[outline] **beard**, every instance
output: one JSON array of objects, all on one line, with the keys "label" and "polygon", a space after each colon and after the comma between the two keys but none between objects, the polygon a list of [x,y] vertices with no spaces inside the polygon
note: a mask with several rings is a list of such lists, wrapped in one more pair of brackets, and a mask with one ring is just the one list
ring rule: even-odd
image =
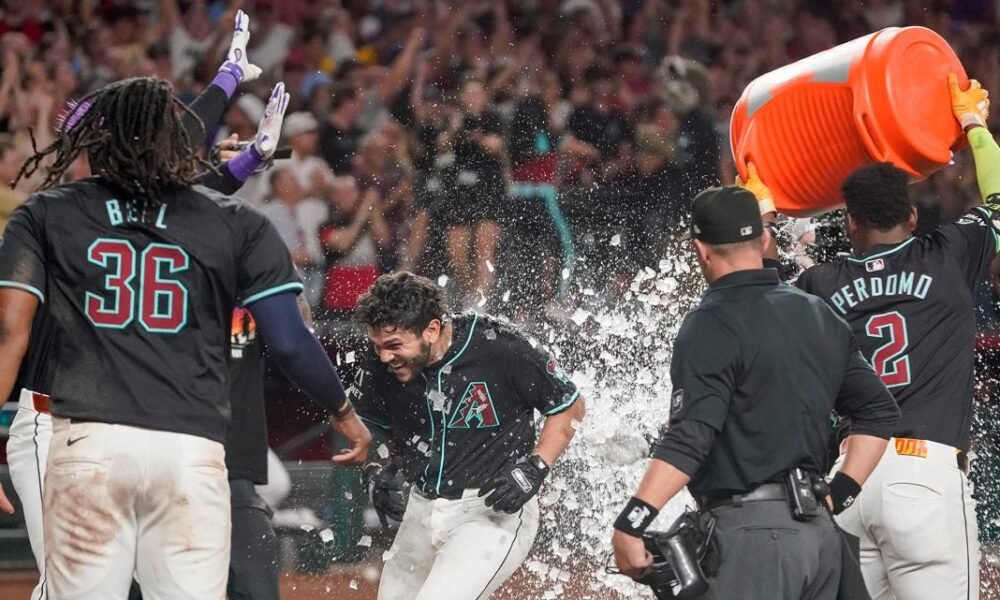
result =
[{"label": "beard", "polygon": [[[431,344],[421,338],[419,354],[410,359],[405,359],[405,366],[409,371],[411,380],[429,364],[431,360]],[[398,376],[398,374],[390,365],[390,369]]]}]

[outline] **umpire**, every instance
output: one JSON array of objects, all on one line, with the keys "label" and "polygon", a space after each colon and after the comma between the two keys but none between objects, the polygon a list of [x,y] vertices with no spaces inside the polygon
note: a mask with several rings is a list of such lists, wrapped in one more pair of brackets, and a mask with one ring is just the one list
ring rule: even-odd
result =
[{"label": "umpire", "polygon": [[[737,186],[703,190],[692,202],[692,234],[699,263],[709,287],[699,306],[687,315],[676,339],[671,365],[672,393],[670,425],[657,442],[643,481],[614,524],[613,542],[616,562],[623,573],[640,580],[654,563],[641,537],[660,509],[686,485],[701,507],[716,518],[715,533],[721,560],[716,572],[708,575],[709,589],[697,598],[762,600],[836,599],[842,574],[843,542],[827,510],[838,513],[851,504],[881,456],[900,415],[894,399],[862,356],[850,329],[823,301],[780,283],[776,271],[763,268],[763,227],[754,195]],[[843,469],[826,486],[819,474],[825,472],[831,409],[854,422]]]}]

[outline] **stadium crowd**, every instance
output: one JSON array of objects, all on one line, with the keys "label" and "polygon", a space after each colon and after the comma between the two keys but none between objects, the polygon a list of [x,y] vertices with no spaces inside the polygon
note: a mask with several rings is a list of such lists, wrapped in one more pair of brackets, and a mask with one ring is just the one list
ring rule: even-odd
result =
[{"label": "stadium crowd", "polygon": [[[180,99],[190,100],[210,81],[225,50],[232,14],[241,6],[253,15],[250,58],[265,74],[233,102],[210,146],[232,135],[251,139],[272,83],[285,80],[293,98],[283,137],[293,156],[252,179],[241,194],[274,220],[308,282],[308,299],[323,317],[345,316],[379,273],[405,267],[443,280],[458,305],[504,309],[539,307],[584,287],[615,293],[644,265],[655,266],[663,251],[663,232],[678,224],[696,190],[735,177],[727,142],[729,113],[745,85],[762,73],[872,31],[895,25],[925,25],[944,35],[987,89],[1000,89],[1000,51],[995,4],[987,0],[924,1],[690,0],[520,0],[459,2],[451,0],[241,0],[208,2],[203,0],[56,0],[47,3],[9,2],[0,15],[0,219],[5,219],[37,182],[8,187],[33,143],[45,144],[65,104],[115,79],[154,74],[171,80]],[[969,162],[922,183],[923,197],[955,216],[976,192]]]}]

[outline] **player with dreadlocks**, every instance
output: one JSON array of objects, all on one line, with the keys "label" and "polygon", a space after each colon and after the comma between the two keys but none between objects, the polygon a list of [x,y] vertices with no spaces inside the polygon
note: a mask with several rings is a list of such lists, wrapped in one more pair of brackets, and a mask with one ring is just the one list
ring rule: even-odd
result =
[{"label": "player with dreadlocks", "polygon": [[[355,416],[326,353],[302,322],[295,297],[302,287],[278,233],[260,214],[194,183],[200,169],[169,85],[153,77],[115,83],[82,100],[83,113],[71,128],[62,127],[56,142],[33,157],[26,173],[50,155],[54,161],[42,191],[32,196],[12,217],[0,249],[0,398],[9,395],[27,346],[38,302],[45,302],[54,341],[49,359],[53,429],[44,494],[47,583],[53,597],[125,599],[133,573],[148,597],[224,598],[229,559],[229,495],[222,448],[229,411],[225,381],[231,307],[247,305],[274,357],[297,384],[336,415],[334,425],[352,444],[335,462],[356,463],[363,459],[371,436]],[[56,186],[68,166],[80,155],[89,159],[95,177]],[[254,143],[262,155],[273,153],[277,139],[268,135]]]}]

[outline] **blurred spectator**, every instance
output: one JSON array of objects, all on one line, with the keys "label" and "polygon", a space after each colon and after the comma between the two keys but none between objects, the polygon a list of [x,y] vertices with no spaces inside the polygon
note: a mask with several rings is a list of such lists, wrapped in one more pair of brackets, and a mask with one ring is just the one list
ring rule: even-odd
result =
[{"label": "blurred spectator", "polygon": [[275,226],[279,234],[291,253],[294,263],[304,271],[315,264],[307,242],[308,235],[299,221],[296,207],[305,197],[306,192],[299,184],[298,180],[288,167],[280,167],[273,170],[269,175],[271,194],[271,200],[260,209]]},{"label": "blurred spectator", "polygon": [[251,34],[248,49],[248,55],[251,62],[261,68],[264,73],[271,73],[285,60],[295,36],[295,30],[290,26],[277,20],[274,0],[257,0],[253,5],[251,12],[252,16],[250,28]]},{"label": "blurred spectator", "polygon": [[495,279],[496,252],[501,233],[499,218],[506,205],[507,188],[503,168],[504,153],[503,126],[498,116],[489,105],[489,97],[483,81],[471,79],[462,84],[460,91],[461,114],[454,117],[443,139],[445,146],[449,148],[455,171],[455,187],[446,217],[449,221],[446,243],[448,259],[456,277],[461,300],[468,307],[481,306],[484,298],[490,297]]},{"label": "blurred spectator", "polygon": [[23,161],[27,157],[16,148],[14,138],[9,134],[0,134],[0,233],[2,233],[11,214],[27,197],[26,191],[12,189],[11,184],[18,172]]},{"label": "blurred spectator", "polygon": [[321,228],[320,237],[326,253],[326,278],[322,306],[336,316],[346,316],[355,308],[359,296],[371,286],[379,275],[378,248],[390,242],[390,231],[381,213],[377,193],[372,189],[362,195],[356,180],[350,176],[340,176],[335,179],[332,186],[332,216]]},{"label": "blurred spectator", "polygon": [[283,135],[292,151],[292,156],[282,166],[294,175],[302,191],[303,198],[296,203],[295,210],[298,222],[306,237],[306,247],[310,259],[309,266],[304,268],[306,279],[306,296],[312,305],[317,302],[323,286],[323,266],[325,262],[323,250],[319,240],[319,228],[331,217],[328,202],[332,189],[334,175],[327,163],[316,155],[318,148],[318,123],[310,112],[299,112],[286,116],[284,123]]},{"label": "blurred spectator", "polygon": [[337,90],[334,94],[329,107],[329,115],[320,128],[320,154],[326,161],[335,173],[341,174],[349,172],[362,133],[357,129],[357,120],[361,112],[362,102],[356,89],[350,88],[343,88]]}]

